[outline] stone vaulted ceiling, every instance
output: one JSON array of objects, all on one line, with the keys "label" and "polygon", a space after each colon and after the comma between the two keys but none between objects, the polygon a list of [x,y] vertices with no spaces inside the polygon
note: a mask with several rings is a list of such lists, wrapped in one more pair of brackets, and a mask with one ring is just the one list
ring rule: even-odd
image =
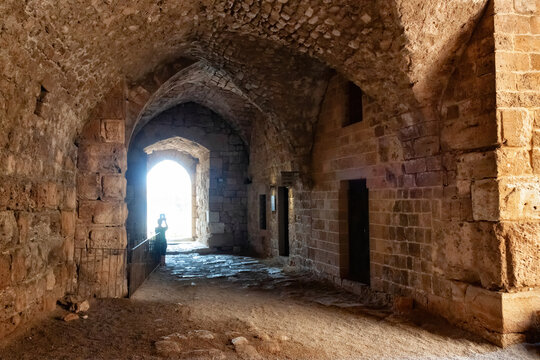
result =
[{"label": "stone vaulted ceiling", "polygon": [[245,143],[249,143],[251,132],[251,121],[256,116],[255,112],[258,111],[234,84],[225,72],[213,68],[202,60],[180,71],[165,82],[152,96],[146,103],[135,121],[136,125],[133,133],[136,133],[151,120],[162,112],[179,104],[190,102],[196,102],[207,107],[217,113],[221,114],[235,129]]},{"label": "stone vaulted ceiling", "polygon": [[53,142],[68,144],[81,128],[93,107],[121,78],[135,84],[162,65],[183,57],[204,61],[197,65],[198,81],[189,81],[190,71],[167,83],[159,93],[167,99],[158,101],[155,96],[139,118],[144,119],[159,110],[157,103],[167,106],[183,101],[200,101],[228,119],[237,118],[235,125],[245,140],[249,143],[249,120],[235,112],[261,112],[291,141],[291,149],[301,153],[309,150],[312,129],[325,88],[329,68],[335,69],[360,85],[367,94],[397,114],[435,103],[445,84],[445,73],[482,10],[487,0],[451,0],[445,1],[399,0],[362,1],[354,0],[323,1],[319,0],[200,1],[142,0],[125,2],[114,0],[25,1],[7,0],[0,4],[0,109],[2,133],[9,134],[12,125],[32,127],[36,100],[45,87],[49,102],[60,105],[53,107],[45,105],[39,116],[49,120],[46,126],[36,131],[35,136],[50,134]]}]

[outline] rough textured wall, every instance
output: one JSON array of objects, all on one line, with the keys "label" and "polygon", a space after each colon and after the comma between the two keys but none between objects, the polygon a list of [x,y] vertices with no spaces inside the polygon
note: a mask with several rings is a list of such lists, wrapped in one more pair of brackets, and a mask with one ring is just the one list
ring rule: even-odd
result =
[{"label": "rough textured wall", "polygon": [[137,148],[144,148],[160,141],[178,136],[201,145],[209,150],[209,191],[208,206],[209,232],[208,246],[213,247],[222,247],[245,246],[247,237],[247,193],[245,181],[247,177],[248,155],[243,141],[222,118],[208,109],[196,104],[190,103],[178,106],[161,114],[145,126],[136,136],[131,146]]},{"label": "rough textured wall", "polygon": [[[272,212],[270,206],[270,198],[272,194],[276,196],[277,202],[277,188],[281,183],[281,172],[294,170],[293,160],[294,158],[279,131],[262,117],[258,117],[253,122],[253,126],[250,147],[249,176],[252,182],[248,187],[248,221],[249,249],[256,254],[263,256],[278,256],[278,250],[277,235],[278,231],[277,212]],[[267,229],[259,229],[259,195],[267,194]],[[295,220],[291,218],[289,231],[291,238],[295,238]],[[294,258],[297,254],[291,246],[291,253]],[[294,185],[299,186],[299,181]],[[294,213],[290,211],[290,216]]]},{"label": "rough textured wall", "polygon": [[534,325],[534,319],[531,314],[540,310],[540,130],[540,1],[536,0],[497,0],[494,5],[495,49],[495,64],[497,71],[496,85],[497,97],[497,121],[499,128],[499,138],[501,145],[497,153],[497,181],[499,209],[498,213],[499,223],[495,231],[498,239],[504,245],[506,252],[506,289],[510,292],[502,296],[503,327],[509,332],[520,332]]},{"label": "rough textured wall", "polygon": [[42,117],[50,113],[49,104],[35,104],[37,110],[27,115],[24,121],[20,121],[16,130],[11,129],[4,117],[0,115],[0,186],[0,309],[0,339],[11,332],[21,323],[33,318],[37,313],[54,310],[56,304],[56,300],[74,286],[73,244],[74,240],[76,203],[75,194],[75,179],[76,147],[67,139],[59,139],[51,143],[39,140],[41,136],[51,139],[56,139],[57,126],[47,121]]},{"label": "rough textured wall", "polygon": [[497,118],[500,125],[499,133],[501,146],[497,153],[497,183],[499,212],[497,214],[501,222],[497,229],[497,234],[508,250],[507,267],[508,275],[506,287],[511,288],[520,288],[540,286],[540,243],[538,236],[540,229],[540,68],[540,2],[530,1],[501,1],[495,2],[495,63],[497,70]]},{"label": "rough textured wall", "polygon": [[[423,227],[427,227],[422,216],[422,189],[418,189],[417,200],[407,200],[409,195],[408,188],[400,192],[396,189],[414,186],[414,175],[405,176],[402,169],[403,148],[396,131],[403,125],[401,118],[389,118],[374,101],[364,96],[364,121],[343,127],[348,115],[348,81],[337,74],[329,84],[321,112],[313,150],[314,187],[311,196],[313,204],[311,236],[307,243],[308,257],[315,270],[332,277],[337,281],[348,275],[347,245],[348,241],[346,191],[345,180],[367,179],[370,201],[370,235],[372,287],[376,290],[410,295],[407,263],[412,266],[412,260],[420,262],[421,247],[424,237]],[[416,249],[412,255],[408,252],[414,245]]]},{"label": "rough textured wall", "polygon": [[[302,202],[302,183],[297,183],[292,192],[293,201],[290,262],[305,265],[343,284],[348,270],[347,247],[346,180],[366,178],[370,196],[371,288],[388,293],[415,297],[417,303],[500,344],[506,344],[523,339],[523,332],[528,329],[538,298],[537,292],[511,293],[516,272],[530,279],[528,286],[536,286],[537,272],[534,264],[525,270],[523,265],[536,262],[538,242],[526,232],[534,229],[534,203],[537,193],[519,197],[513,215],[531,209],[521,223],[511,225],[520,231],[499,236],[508,227],[498,213],[506,211],[500,204],[499,184],[505,176],[511,176],[514,188],[533,189],[534,176],[530,164],[534,161],[533,118],[527,115],[536,110],[536,102],[527,94],[502,94],[496,82],[496,55],[496,40],[494,22],[494,4],[487,8],[455,67],[442,99],[440,111],[424,111],[420,114],[393,115],[368,97],[364,97],[364,121],[343,128],[347,112],[347,80],[340,76],[331,78],[321,109],[312,155],[313,187]],[[256,209],[259,193],[272,194],[272,189],[259,183],[279,184],[279,171],[287,170],[286,164],[280,163],[279,155],[257,150],[251,157],[251,170],[260,174],[249,205]],[[504,119],[501,132],[497,119],[501,117],[501,96],[512,97],[518,110],[510,109],[511,114],[518,114],[506,132],[507,137],[517,133],[523,149],[506,149],[512,145],[504,140]],[[271,214],[269,230],[261,231],[250,225],[255,231],[252,241],[269,254],[276,255],[277,241],[276,214]],[[526,73],[514,71],[521,91],[531,91],[523,81],[535,76],[532,68],[534,53],[525,55]],[[275,168],[257,166],[256,155],[276,164]],[[528,14],[527,24],[534,23],[535,16]],[[254,214],[249,222],[259,224]],[[527,118],[531,126],[521,124]],[[528,34],[527,42],[536,39]],[[504,70],[498,76],[507,76]]]},{"label": "rough textured wall", "polygon": [[[13,288],[24,286],[14,262],[20,263],[21,256],[14,256],[19,233],[25,234],[25,214],[29,214],[29,231],[35,234],[30,258],[43,265],[30,274],[29,283],[41,283],[58,262],[70,264],[56,254],[62,243],[69,249],[71,219],[75,205],[73,169],[77,152],[72,143],[89,119],[93,128],[98,120],[88,116],[100,101],[125,76],[131,84],[145,78],[145,85],[128,89],[126,97],[138,105],[124,109],[128,134],[148,98],[175,72],[160,71],[183,55],[193,59],[181,64],[180,69],[200,59],[208,61],[205,77],[193,79],[194,87],[182,101],[203,101],[220,104],[221,115],[238,116],[229,108],[240,99],[248,99],[250,111],[266,113],[266,122],[254,123],[258,147],[251,157],[268,163],[252,166],[254,182],[250,189],[250,205],[257,193],[280,181],[280,171],[307,170],[305,155],[309,152],[328,70],[325,63],[361,85],[388,115],[388,123],[400,128],[404,160],[426,158],[426,162],[409,163],[402,178],[428,188],[446,180],[440,216],[449,214],[456,219],[440,222],[459,224],[452,238],[472,237],[469,248],[490,254],[489,261],[496,265],[499,255],[485,239],[492,239],[489,228],[499,190],[511,203],[503,209],[517,208],[520,218],[506,221],[498,239],[535,233],[534,206],[524,201],[522,193],[504,185],[513,175],[494,183],[493,178],[464,180],[471,183],[471,202],[477,201],[481,210],[468,216],[467,194],[456,196],[452,176],[459,174],[458,166],[441,159],[442,173],[436,159],[429,160],[438,142],[433,136],[433,106],[452,74],[453,65],[486,1],[329,1],[197,2],[142,0],[128,3],[73,0],[59,2],[6,0],[0,4],[0,166],[2,172],[7,252],[3,266],[11,272],[4,303],[13,304]],[[495,21],[496,32],[507,36],[516,58],[527,58],[532,68],[535,61],[538,1],[494,0],[501,22]],[[495,288],[504,283],[505,263],[515,268],[511,282],[522,285],[531,283],[524,271],[528,258],[519,255],[535,248],[534,237],[523,242],[503,241],[512,247],[496,247],[501,255],[509,250],[511,260],[480,271],[466,268],[472,259],[453,259],[437,250],[437,256],[445,259],[440,270],[460,279],[479,279],[481,285]],[[305,244],[311,235],[309,181],[303,173],[291,192],[294,206],[291,236],[296,242],[292,257],[307,259]],[[94,238],[84,228],[79,238],[84,244],[97,241],[104,217],[95,212],[106,211],[113,198],[80,199],[79,204],[89,201],[78,213],[95,232]],[[392,265],[402,251],[417,251],[420,241],[410,241],[412,250],[399,248],[383,262],[389,291],[402,292],[407,279],[400,265]],[[536,105],[534,90],[515,90],[503,96],[518,97],[511,105],[498,103],[504,129],[505,108],[520,109],[518,120],[528,120]],[[47,292],[30,290],[26,304],[19,313],[8,305],[4,323],[9,330],[21,314],[40,310]],[[438,274],[430,283],[439,298],[431,297],[435,312],[464,314],[435,299],[447,299],[453,283]],[[122,153],[99,155],[99,148],[117,148],[96,138],[80,148],[82,159],[94,150],[102,163],[122,161]],[[471,97],[484,80],[475,67],[470,80],[460,79],[461,99]],[[106,194],[104,178],[118,179],[122,169],[84,170],[85,174],[97,173],[93,187]],[[516,86],[532,88],[535,72],[518,70],[508,72],[509,77],[521,77]],[[429,190],[397,193],[406,208],[412,195],[429,202],[433,195]],[[471,120],[468,135],[477,124],[490,130],[491,122],[481,118],[480,110],[472,119],[459,115],[459,120]],[[414,213],[391,221],[403,229],[416,221]],[[401,173],[391,166],[389,173],[372,175],[391,183]],[[520,178],[530,193],[536,189],[536,180],[530,174]],[[423,252],[413,264],[429,269],[429,255]],[[272,239],[274,231],[252,233],[255,247],[259,238]],[[506,21],[514,28],[530,27],[518,33],[496,28]],[[324,191],[312,197],[331,207],[332,201]],[[14,211],[23,231],[12,231]],[[461,64],[463,73],[469,65],[481,66],[482,59]],[[45,206],[33,205],[33,198],[49,198]],[[115,234],[122,222],[121,216],[110,223]],[[64,240],[55,217],[61,210]],[[379,146],[389,155],[395,144],[385,143]],[[100,123],[121,118],[116,114],[98,119]],[[501,308],[485,316],[500,320]],[[480,49],[492,40],[478,36]],[[271,254],[274,241],[261,241]],[[474,286],[467,286],[469,299],[475,299]],[[117,97],[117,108],[123,108],[125,97]],[[452,148],[450,158],[465,155]],[[317,251],[329,260],[331,251]],[[537,157],[533,139],[533,163]],[[275,141],[283,135],[288,141]],[[490,326],[500,329],[500,322]]]},{"label": "rough textured wall", "polygon": [[504,262],[506,251],[493,232],[497,222],[498,196],[496,186],[497,168],[496,157],[498,145],[498,127],[496,119],[496,106],[493,4],[489,5],[476,29],[451,78],[442,100],[441,115],[441,148],[445,182],[443,189],[440,221],[436,225],[434,260],[439,285],[426,305],[434,311],[445,312],[452,321],[474,328],[493,341],[504,342],[505,330],[502,325],[501,300],[498,291],[505,287],[506,275]]},{"label": "rough textured wall", "polygon": [[[78,281],[77,288],[79,293],[84,296],[100,297],[105,296],[121,297],[127,295],[127,281],[125,270],[127,239],[125,225],[127,215],[126,196],[126,185],[127,151],[125,145],[124,112],[124,86],[120,83],[101,105],[85,127],[78,141],[79,155],[77,166],[77,216],[75,247]],[[109,249],[115,249],[114,253]]]},{"label": "rough textured wall", "polygon": [[[490,340],[504,345],[523,339],[523,334],[531,325],[532,314],[539,308],[537,291],[531,288],[528,293],[513,293],[513,278],[529,279],[528,286],[536,286],[537,268],[526,264],[537,263],[539,242],[531,235],[535,225],[536,184],[530,169],[532,160],[528,158],[531,148],[532,127],[530,117],[524,116],[508,127],[507,134],[521,133],[523,149],[506,149],[509,145],[504,139],[504,122],[501,136],[497,120],[501,113],[501,97],[513,97],[518,114],[526,115],[537,107],[533,94],[502,94],[496,83],[494,23],[493,6],[489,6],[475,29],[471,39],[458,62],[445,92],[440,113],[423,111],[423,116],[413,115],[392,116],[370,99],[366,99],[363,122],[342,128],[346,115],[346,81],[337,77],[331,80],[322,108],[313,151],[314,187],[310,197],[312,202],[311,237],[304,245],[308,248],[307,264],[340,283],[347,272],[346,184],[343,180],[365,178],[370,192],[371,287],[392,294],[411,296],[421,305],[483,335]],[[522,82],[520,91],[530,91],[528,79],[535,76],[531,61],[525,63],[529,73],[516,72],[515,77]],[[519,229],[509,234],[504,218],[505,211],[522,217],[521,223],[511,225]],[[505,176],[510,176],[513,188],[526,193],[519,195],[499,190]],[[506,210],[502,200],[508,201],[518,208]],[[527,23],[534,23],[534,16],[528,14]],[[533,58],[535,54],[526,54],[526,59]],[[535,41],[530,34],[526,41]]]}]

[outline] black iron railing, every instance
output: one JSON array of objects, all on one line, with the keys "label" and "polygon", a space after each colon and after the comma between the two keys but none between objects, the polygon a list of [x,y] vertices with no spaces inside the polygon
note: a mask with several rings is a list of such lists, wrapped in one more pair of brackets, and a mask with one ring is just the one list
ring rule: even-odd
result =
[{"label": "black iron railing", "polygon": [[161,255],[156,245],[156,235],[138,243],[129,249],[91,248],[75,248],[74,258],[75,266],[75,278],[71,277],[66,287],[67,291],[84,297],[113,298],[131,296],[154,270],[160,265]]},{"label": "black iron railing", "polygon": [[126,276],[127,254],[127,249],[94,248],[75,248],[74,258],[76,266],[76,281],[68,283],[67,291],[73,293],[86,297],[98,297],[102,298],[111,297],[124,297],[127,293],[127,280]]},{"label": "black iron railing", "polygon": [[128,251],[128,295],[130,298],[133,294],[153,271],[159,266],[161,258],[159,250],[156,246],[156,235],[139,243]]}]

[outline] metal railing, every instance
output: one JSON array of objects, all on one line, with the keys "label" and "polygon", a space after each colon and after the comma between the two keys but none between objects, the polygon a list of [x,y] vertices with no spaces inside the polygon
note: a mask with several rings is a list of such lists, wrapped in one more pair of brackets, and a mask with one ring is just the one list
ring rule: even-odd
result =
[{"label": "metal railing", "polygon": [[154,270],[160,265],[161,255],[156,245],[156,235],[138,243],[130,249],[92,248],[75,248],[74,258],[75,266],[75,277],[68,277],[67,291],[85,297],[112,298],[131,296]]},{"label": "metal railing", "polygon": [[156,246],[156,235],[139,243],[128,251],[128,296],[131,297],[135,291],[139,288],[149,275],[159,266],[161,259],[161,255],[158,248]]},{"label": "metal railing", "polygon": [[127,279],[126,275],[127,255],[127,249],[93,248],[75,248],[74,258],[75,262],[76,281],[69,282],[67,289],[70,292],[86,297],[98,297],[102,298],[109,297],[124,297],[127,293]]}]

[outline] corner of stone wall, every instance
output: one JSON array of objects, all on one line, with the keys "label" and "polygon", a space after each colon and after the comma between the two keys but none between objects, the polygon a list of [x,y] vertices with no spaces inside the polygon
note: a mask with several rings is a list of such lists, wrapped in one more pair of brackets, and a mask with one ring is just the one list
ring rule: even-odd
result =
[{"label": "corner of stone wall", "polygon": [[538,236],[540,230],[540,1],[511,0],[494,0],[494,20],[497,122],[499,126],[500,147],[497,152],[497,179],[500,215],[495,234],[505,246],[507,283],[501,297],[502,304],[503,332],[507,337],[506,342],[510,343],[512,338],[518,339],[533,326],[536,313],[540,310],[540,242]]},{"label": "corner of stone wall", "polygon": [[126,183],[125,174],[127,166],[127,153],[125,145],[124,111],[124,87],[122,82],[108,94],[85,126],[79,139],[79,149],[77,169],[77,215],[75,245],[75,260],[79,268],[76,292],[83,296],[98,297],[121,297],[127,295],[127,279],[125,269],[127,238],[125,224],[128,210],[124,201],[126,194]]},{"label": "corner of stone wall", "polygon": [[436,260],[439,276],[434,277],[432,294],[415,296],[418,304],[431,310],[501,346],[523,341],[526,333],[534,323],[534,313],[540,309],[538,282],[540,278],[540,243],[538,237],[540,218],[540,183],[535,167],[535,143],[539,80],[537,72],[540,67],[535,61],[538,50],[538,8],[534,2],[507,0],[496,0],[491,3],[476,29],[449,83],[442,105],[441,143],[443,151],[443,162],[447,172],[444,191],[447,217],[439,235],[442,240],[436,248]]}]

